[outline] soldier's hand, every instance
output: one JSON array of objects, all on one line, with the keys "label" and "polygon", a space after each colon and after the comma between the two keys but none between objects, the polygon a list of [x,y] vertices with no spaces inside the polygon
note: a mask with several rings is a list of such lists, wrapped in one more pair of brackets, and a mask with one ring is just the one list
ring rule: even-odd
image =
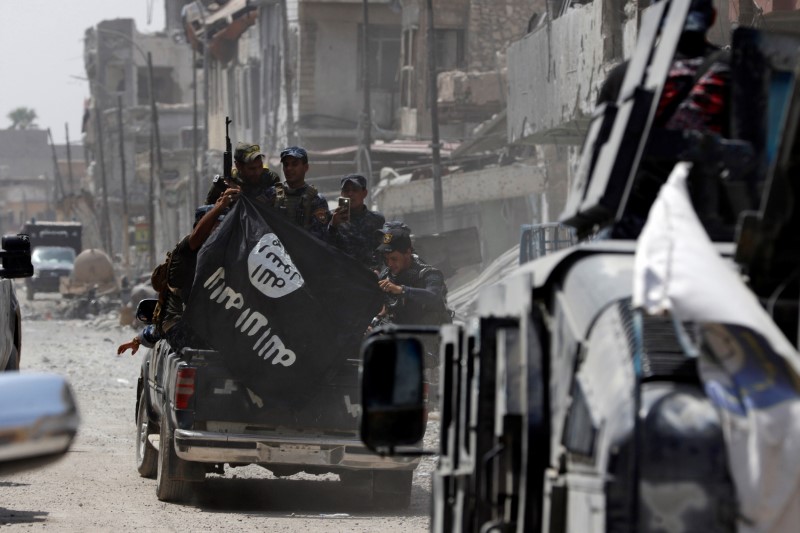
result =
[{"label": "soldier's hand", "polygon": [[125,343],[121,344],[118,348],[117,355],[122,355],[126,351],[130,349],[131,351],[131,355],[135,355],[137,352],[140,344],[139,343],[138,338],[134,338],[132,341]]},{"label": "soldier's hand", "polygon": [[385,292],[398,295],[402,293],[402,286],[392,283],[389,279],[379,280],[379,286],[383,292]]},{"label": "soldier's hand", "polygon": [[240,193],[240,189],[237,187],[230,187],[223,193],[217,201],[216,205],[224,208],[231,207],[238,197]]},{"label": "soldier's hand", "polygon": [[333,212],[333,215],[331,221],[331,226],[337,227],[341,224],[349,221],[349,210],[337,207]]}]

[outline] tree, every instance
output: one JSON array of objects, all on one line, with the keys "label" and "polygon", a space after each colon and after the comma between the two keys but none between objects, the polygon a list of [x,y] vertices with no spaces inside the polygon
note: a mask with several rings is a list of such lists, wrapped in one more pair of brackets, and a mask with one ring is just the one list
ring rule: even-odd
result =
[{"label": "tree", "polygon": [[38,129],[38,126],[35,122],[37,118],[36,110],[24,107],[19,107],[14,109],[7,114],[7,117],[12,123],[9,129],[27,130],[30,129]]}]

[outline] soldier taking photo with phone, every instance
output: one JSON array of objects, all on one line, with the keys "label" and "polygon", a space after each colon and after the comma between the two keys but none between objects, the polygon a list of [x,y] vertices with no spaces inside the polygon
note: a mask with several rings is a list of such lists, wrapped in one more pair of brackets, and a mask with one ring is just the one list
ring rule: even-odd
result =
[{"label": "soldier taking photo with phone", "polygon": [[326,240],[371,269],[378,271],[382,268],[382,257],[376,252],[377,242],[376,232],[381,229],[385,221],[384,215],[367,209],[365,202],[367,194],[367,180],[363,175],[351,174],[341,178],[339,205],[334,212],[326,231]]}]

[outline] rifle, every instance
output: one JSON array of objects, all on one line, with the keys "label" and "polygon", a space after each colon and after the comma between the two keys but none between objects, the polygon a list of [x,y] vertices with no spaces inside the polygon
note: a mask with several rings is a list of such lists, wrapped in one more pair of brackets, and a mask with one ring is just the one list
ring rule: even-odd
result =
[{"label": "rifle", "polygon": [[226,149],[224,153],[223,164],[223,177],[228,184],[232,183],[232,168],[233,164],[232,157],[232,147],[229,135],[229,125],[232,121],[227,115],[225,120],[226,136]]}]

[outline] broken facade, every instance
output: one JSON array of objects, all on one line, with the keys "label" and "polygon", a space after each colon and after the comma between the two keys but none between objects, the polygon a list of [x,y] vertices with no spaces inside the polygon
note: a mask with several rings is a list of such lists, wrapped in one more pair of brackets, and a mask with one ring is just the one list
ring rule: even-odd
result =
[{"label": "broken facade", "polygon": [[0,204],[2,208],[0,220],[1,234],[17,233],[24,222],[33,217],[41,219],[53,218],[55,214],[53,202],[54,198],[54,169],[48,139],[47,130],[9,130],[0,130]]},{"label": "broken facade", "polygon": [[[632,0],[595,1],[587,3],[552,1],[548,4],[550,19],[508,48],[509,92],[507,132],[508,142],[514,145],[535,145],[542,154],[549,178],[543,201],[543,213],[549,213],[541,222],[557,220],[564,207],[572,173],[591,117],[598,92],[609,71],[632,52],[637,37],[640,11],[647,8],[652,2]],[[765,3],[763,16],[752,12],[749,0],[713,0],[717,11],[716,23],[706,34],[712,43],[721,46],[729,44],[732,26],[753,22],[766,27],[786,27],[781,21],[790,23],[800,2],[790,0],[784,5],[776,1]],[[773,8],[790,11],[772,12]]]},{"label": "broken facade", "polygon": [[[433,2],[435,59],[441,135],[445,139],[463,139],[471,137],[471,131],[480,123],[505,108],[507,91],[505,50],[509,43],[527,33],[529,23],[544,6],[544,0],[438,0]],[[428,83],[428,18],[425,0],[408,0],[403,3],[403,32],[400,79],[401,88],[400,105],[397,111],[400,135],[430,137],[430,111]]]},{"label": "broken facade", "polygon": [[[631,0],[579,3],[550,0],[437,0],[433,2],[440,136],[449,145],[443,150],[445,230],[478,225],[485,263],[516,242],[520,224],[556,220],[566,199],[570,170],[591,115],[594,98],[607,72],[631,50],[635,42],[639,12],[647,3]],[[143,50],[153,50],[161,132],[162,166],[157,183],[171,207],[185,202],[187,217],[211,176],[221,172],[226,116],[232,117],[231,140],[258,142],[276,165],[278,150],[289,143],[304,144],[312,154],[310,181],[335,199],[339,175],[354,171],[364,102],[361,78],[363,3],[359,0],[248,0],[206,1],[166,0],[168,30],[163,34],[142,37],[129,22],[107,21]],[[435,232],[429,160],[430,116],[427,76],[427,2],[421,0],[369,1],[369,23],[367,28],[373,171],[386,177],[372,191],[372,200],[389,218],[405,219],[418,235]],[[139,169],[130,197],[133,209],[146,207],[149,181],[151,116],[140,51],[120,37],[111,56],[96,51],[96,62],[106,64],[105,75],[86,67],[97,84],[93,91],[109,131],[105,153],[107,172],[116,173],[114,120],[115,98],[123,96],[124,126],[136,125],[125,139],[126,163]],[[192,171],[191,88],[193,74],[199,102],[208,101],[207,111],[200,105],[199,126],[209,125],[200,143],[207,160],[197,185],[189,179]],[[182,215],[162,217],[170,246],[189,223]],[[737,12],[722,0],[718,2],[721,22],[711,33],[722,41],[729,32],[728,20]],[[119,180],[113,176],[107,189],[117,195]],[[111,36],[96,32],[95,40]]]},{"label": "broken facade", "polygon": [[[155,215],[157,259],[191,228],[196,194],[192,180],[193,117],[192,70],[192,53],[183,42],[182,32],[176,27],[157,34],[140,34],[131,19],[105,20],[86,31],[84,59],[92,97],[84,115],[84,140],[90,165],[87,192],[94,197],[101,227],[110,226],[111,253],[121,253],[125,244],[135,245],[142,254],[133,254],[142,264],[132,266],[146,270],[151,262],[147,244],[135,237],[125,239],[123,227],[131,237],[134,222],[150,221],[150,199],[157,203]],[[154,181],[150,180],[151,134],[153,138]],[[148,56],[152,57],[152,70],[148,64]]]},{"label": "broken facade", "polygon": [[[184,10],[184,21],[190,41],[198,52],[208,57],[209,128],[208,147],[219,154],[224,150],[225,116],[232,118],[231,136],[234,143],[243,140],[259,143],[268,154],[275,154],[288,143],[299,143],[314,151],[357,143],[358,123],[363,104],[360,78],[361,36],[363,29],[360,0],[307,2],[300,0],[249,2],[242,0],[230,0],[215,11],[201,10],[196,5]],[[371,2],[369,7],[371,68],[370,87],[375,129],[391,129],[395,71],[399,60],[400,18],[384,3]],[[218,157],[214,169],[220,167]]]}]

